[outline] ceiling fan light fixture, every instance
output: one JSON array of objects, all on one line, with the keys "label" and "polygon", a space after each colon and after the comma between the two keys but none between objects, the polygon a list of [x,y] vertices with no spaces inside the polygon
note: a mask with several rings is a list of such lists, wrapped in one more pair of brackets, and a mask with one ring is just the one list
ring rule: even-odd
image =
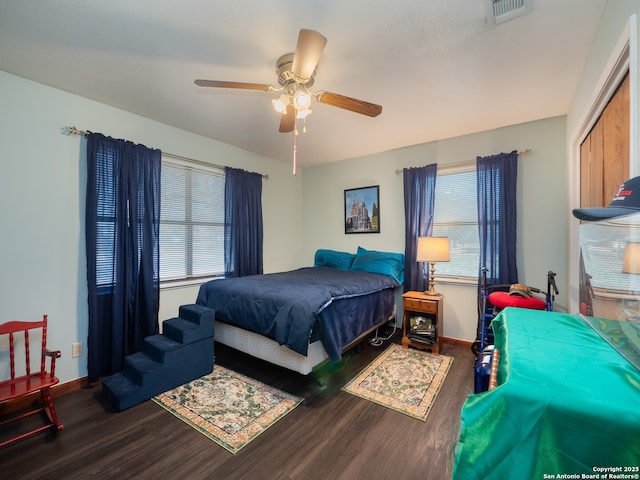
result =
[{"label": "ceiling fan light fixture", "polygon": [[[306,118],[312,113],[311,106],[313,102],[312,97],[319,103],[340,108],[371,117],[380,115],[382,106],[334,93],[324,91],[314,92],[310,90],[314,83],[317,66],[327,41],[325,37],[316,31],[305,29],[300,29],[295,52],[280,56],[276,62],[276,70],[279,87],[263,84],[199,79],[195,80],[195,84],[201,87],[206,87],[283,92],[279,98],[271,100],[275,110],[281,114],[278,131],[282,133],[294,133],[293,174],[297,174],[297,140],[298,131],[296,121],[301,119],[303,133],[306,133]],[[484,0],[493,2],[516,1],[534,1],[532,0]]]},{"label": "ceiling fan light fixture", "polygon": [[289,104],[289,99],[288,95],[284,94],[283,94],[277,99],[273,99],[272,102],[274,108],[277,112],[282,114],[286,113],[286,109],[288,104]]},{"label": "ceiling fan light fixture", "polygon": [[311,95],[304,91],[297,91],[293,98],[293,104],[295,109],[300,112],[306,110],[310,107],[311,103]]}]

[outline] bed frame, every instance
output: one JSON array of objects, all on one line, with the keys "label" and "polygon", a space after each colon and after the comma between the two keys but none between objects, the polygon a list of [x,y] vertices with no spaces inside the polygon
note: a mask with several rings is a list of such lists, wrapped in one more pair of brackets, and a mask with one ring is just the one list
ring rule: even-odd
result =
[{"label": "bed frame", "polygon": [[[316,252],[314,267],[303,267],[292,271],[208,281],[200,286],[196,303],[216,311],[215,341],[234,349],[306,376],[326,361],[338,364],[343,353],[361,341],[378,328],[396,317],[396,290],[403,282],[404,255],[387,252],[368,251],[359,247],[357,254],[324,250]],[[344,260],[348,265],[338,262],[336,258]],[[278,295],[272,295],[276,284]]]},{"label": "bed frame", "polygon": [[[217,320],[215,326],[215,341],[255,357],[307,376],[317,367],[329,360],[321,341],[315,341],[309,345],[307,356],[300,354],[273,340],[259,334]],[[344,353],[360,342],[376,329],[385,325],[391,321],[395,321],[396,310],[394,304],[394,309],[389,318],[366,331],[343,348]]]}]

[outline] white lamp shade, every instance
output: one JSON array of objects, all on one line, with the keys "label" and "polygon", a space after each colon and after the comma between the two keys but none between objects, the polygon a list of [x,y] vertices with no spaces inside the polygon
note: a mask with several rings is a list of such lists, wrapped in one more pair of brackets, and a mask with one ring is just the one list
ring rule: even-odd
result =
[{"label": "white lamp shade", "polygon": [[294,96],[293,100],[293,104],[295,109],[300,111],[305,110],[309,108],[311,103],[311,98],[309,94],[303,91],[298,91]]},{"label": "white lamp shade", "polygon": [[287,107],[289,103],[289,98],[286,94],[282,94],[278,99],[271,100],[275,110],[279,113],[284,114],[286,111]]},{"label": "white lamp shade", "polygon": [[446,262],[450,261],[450,256],[449,241],[448,237],[418,237],[417,254],[416,262]]},{"label": "white lamp shade", "polygon": [[625,255],[623,263],[623,273],[640,274],[640,243],[627,243],[625,251]]}]

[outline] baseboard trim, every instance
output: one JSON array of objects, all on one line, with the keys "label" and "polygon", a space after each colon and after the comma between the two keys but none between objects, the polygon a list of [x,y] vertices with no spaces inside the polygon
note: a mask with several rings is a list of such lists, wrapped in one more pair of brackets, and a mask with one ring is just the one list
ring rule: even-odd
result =
[{"label": "baseboard trim", "polygon": [[451,337],[447,337],[443,336],[441,338],[441,342],[445,344],[449,344],[464,347],[471,348],[472,342],[464,340]]}]

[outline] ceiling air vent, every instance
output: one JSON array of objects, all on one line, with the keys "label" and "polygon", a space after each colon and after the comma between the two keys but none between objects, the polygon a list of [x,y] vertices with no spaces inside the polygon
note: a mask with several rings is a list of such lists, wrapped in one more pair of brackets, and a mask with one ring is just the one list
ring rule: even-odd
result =
[{"label": "ceiling air vent", "polygon": [[531,12],[533,0],[486,0],[488,15],[496,24],[502,23]]}]

